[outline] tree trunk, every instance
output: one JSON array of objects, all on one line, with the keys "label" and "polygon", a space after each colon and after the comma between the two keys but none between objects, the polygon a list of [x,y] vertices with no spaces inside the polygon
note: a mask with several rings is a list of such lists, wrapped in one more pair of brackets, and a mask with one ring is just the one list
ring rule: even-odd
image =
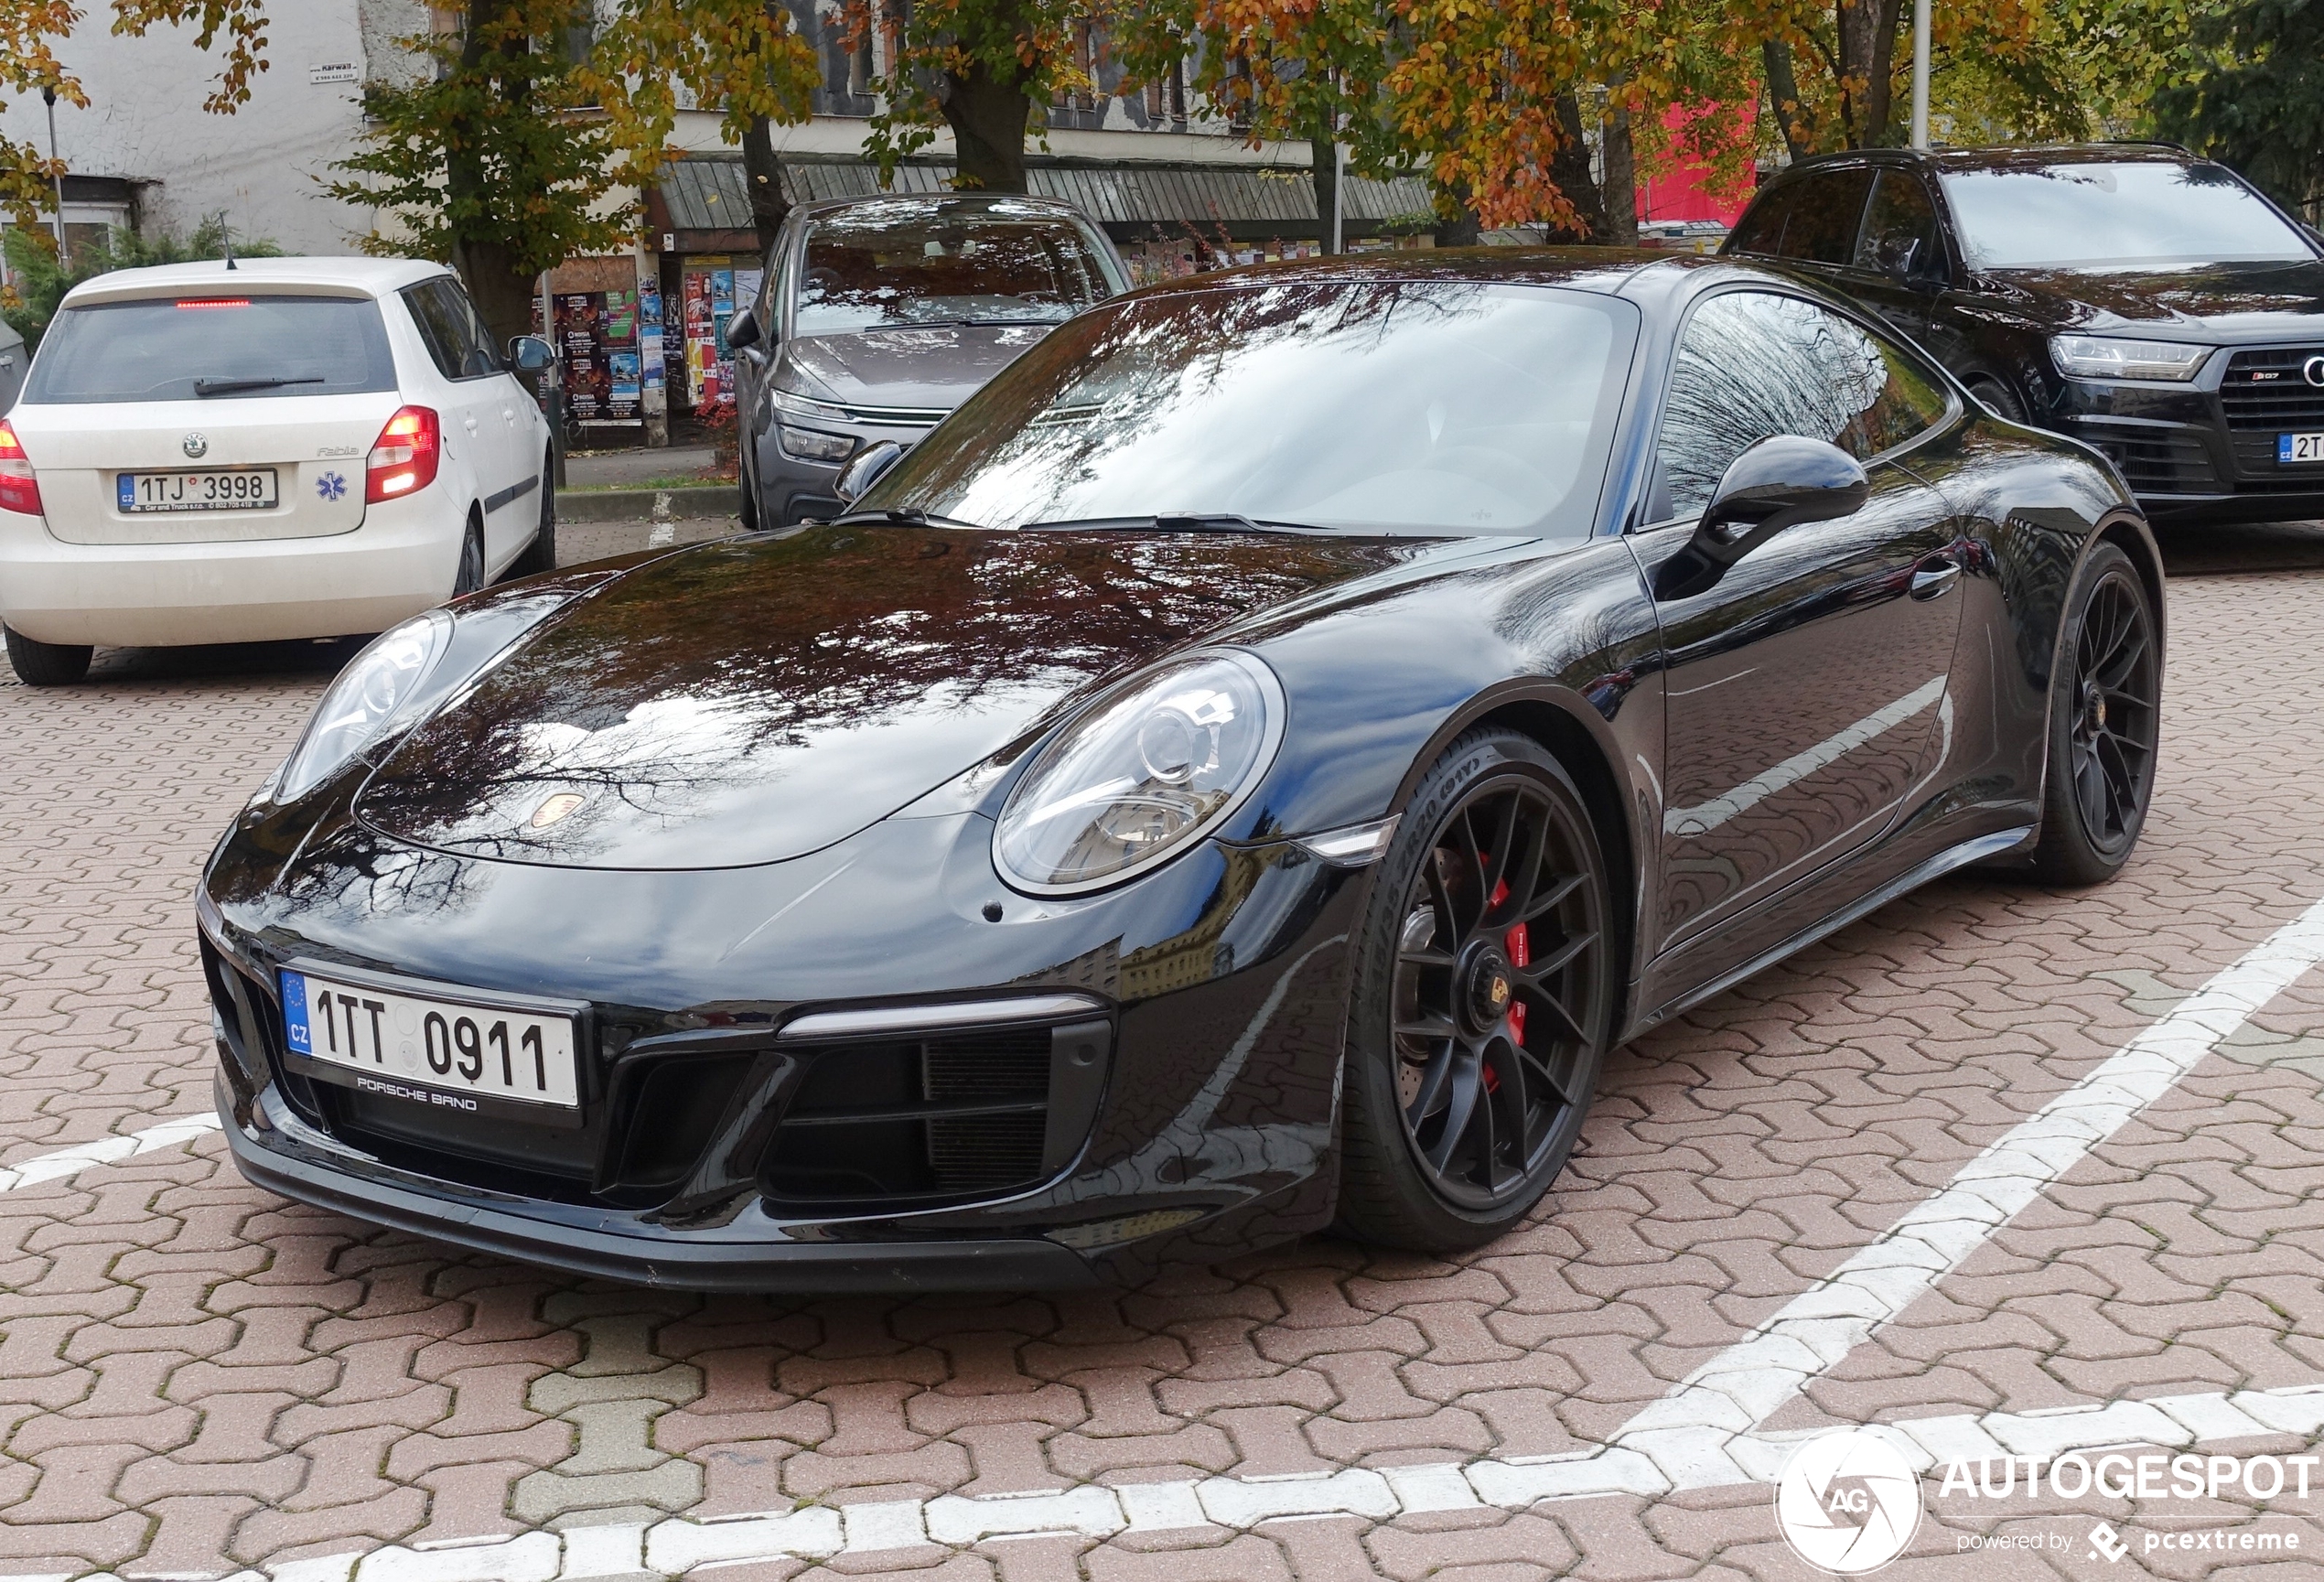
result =
[{"label": "tree trunk", "polygon": [[943,113],[956,140],[957,186],[971,190],[1019,194],[1028,192],[1024,143],[1030,116],[1036,107],[1014,81],[1002,82],[985,63],[976,59],[965,73],[947,72]]},{"label": "tree trunk", "polygon": [[1311,174],[1318,218],[1319,250],[1328,253],[1334,251],[1334,216],[1340,200],[1337,140],[1327,135],[1310,138]]},{"label": "tree trunk", "polygon": [[1438,217],[1433,230],[1433,242],[1438,248],[1476,246],[1481,239],[1481,222],[1471,204],[1471,194],[1465,185],[1457,184],[1449,188],[1440,189],[1440,196],[1450,199],[1455,208],[1455,215],[1449,219],[1442,217],[1442,205],[1438,209]]},{"label": "tree trunk", "polygon": [[[451,239],[450,262],[467,287],[496,349],[504,349],[511,338],[532,331],[538,276],[519,272],[511,251],[500,240],[455,234]],[[448,212],[471,205],[489,210],[493,200],[477,137],[463,135],[458,124],[447,128],[446,198]],[[480,74],[490,69],[483,33],[520,0],[468,0],[462,69]],[[511,114],[523,114],[522,84],[512,87],[508,74],[499,74],[498,102],[486,107],[489,115],[505,105]],[[526,40],[518,37],[497,52],[504,58],[528,51]]]},{"label": "tree trunk", "polygon": [[1867,98],[1865,143],[1868,145],[1887,145],[1894,142],[1893,108],[1894,56],[1902,0],[1873,0],[1879,7],[1872,37],[1869,67],[1869,82]]},{"label": "tree trunk", "polygon": [[1626,247],[1638,245],[1638,216],[1634,148],[1630,110],[1617,107],[1603,126],[1604,176],[1602,193],[1607,226],[1607,240],[1613,244]]},{"label": "tree trunk", "polygon": [[1810,113],[1800,94],[1789,42],[1772,38],[1763,41],[1762,53],[1771,106],[1791,158],[1796,160],[1816,151],[1819,139]]},{"label": "tree trunk", "polygon": [[1866,96],[1869,88],[1876,22],[1872,11],[1879,0],[1837,0],[1834,13],[1837,61],[1840,69],[1839,110],[1845,147],[1856,147],[1864,145]]},{"label": "tree trunk", "polygon": [[1560,136],[1551,162],[1551,178],[1576,213],[1571,225],[1548,227],[1547,240],[1556,244],[1602,244],[1608,240],[1608,222],[1604,206],[1591,170],[1591,160],[1577,96],[1570,91],[1558,94],[1555,104]]},{"label": "tree trunk", "polygon": [[769,254],[791,207],[783,190],[780,169],[774,152],[769,117],[754,116],[743,142],[745,173],[761,260]]}]

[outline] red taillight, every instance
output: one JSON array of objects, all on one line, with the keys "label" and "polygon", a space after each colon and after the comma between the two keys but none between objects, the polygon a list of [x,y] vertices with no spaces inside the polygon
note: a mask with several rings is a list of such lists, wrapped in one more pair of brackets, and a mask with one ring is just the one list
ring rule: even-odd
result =
[{"label": "red taillight", "polygon": [[383,427],[370,454],[367,465],[366,502],[377,503],[413,493],[432,482],[436,477],[442,450],[438,414],[431,409],[407,405],[397,412]]},{"label": "red taillight", "polygon": [[249,299],[214,298],[199,299],[181,299],[177,301],[176,307],[180,309],[242,308],[250,306]]},{"label": "red taillight", "polygon": [[11,424],[0,419],[0,510],[37,516],[43,515],[42,501],[34,469]]}]

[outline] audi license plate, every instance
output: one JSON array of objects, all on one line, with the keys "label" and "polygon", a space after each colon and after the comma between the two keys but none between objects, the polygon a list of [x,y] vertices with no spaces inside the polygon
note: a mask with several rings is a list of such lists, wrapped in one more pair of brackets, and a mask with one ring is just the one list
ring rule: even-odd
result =
[{"label": "audi license plate", "polygon": [[270,468],[210,471],[117,474],[117,506],[124,513],[272,509],[278,503],[277,470]]},{"label": "audi license plate", "polygon": [[315,1074],[369,1093],[462,1113],[506,1113],[508,1104],[526,1106],[535,1118],[576,1125],[579,1107],[574,1015],[529,1011],[490,1003],[473,1003],[284,969],[280,978],[288,1049],[325,1069]]},{"label": "audi license plate", "polygon": [[2324,463],[2324,433],[2279,434],[2277,455],[2278,464]]}]

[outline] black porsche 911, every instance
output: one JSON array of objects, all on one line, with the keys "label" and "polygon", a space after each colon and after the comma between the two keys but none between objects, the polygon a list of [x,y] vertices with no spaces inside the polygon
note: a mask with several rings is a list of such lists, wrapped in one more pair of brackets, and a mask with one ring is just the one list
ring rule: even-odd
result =
[{"label": "black porsche 911", "polygon": [[1359,259],[1243,271],[1132,293],[1061,326],[904,456],[866,453],[838,520],[583,567],[490,590],[386,632],[334,682],[292,754],[220,843],[199,899],[229,1141],[253,1182],[366,1219],[572,1270],[693,1288],[1058,1287],[1224,1255],[1333,1224],[1380,1243],[1448,1251],[1516,1225],[1568,1157],[1609,1048],[1932,877],[1976,862],[2084,884],[2114,872],[2136,842],[2154,776],[2163,638],[2160,565],[2138,510],[2095,452],[1991,417],[1925,357],[1839,302],[1760,267],[1715,258],[1484,253]]}]

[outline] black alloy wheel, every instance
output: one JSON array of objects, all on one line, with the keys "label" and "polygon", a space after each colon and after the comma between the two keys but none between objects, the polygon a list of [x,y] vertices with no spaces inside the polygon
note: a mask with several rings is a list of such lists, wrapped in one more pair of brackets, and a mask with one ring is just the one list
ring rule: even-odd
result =
[{"label": "black alloy wheel", "polygon": [[2110,543],[2095,548],[2077,580],[2052,688],[2051,762],[2038,866],[2046,877],[2067,883],[2095,883],[2117,872],[2137,840],[2150,800],[2158,743],[2162,655],[2148,591],[2126,555]]},{"label": "black alloy wheel", "polygon": [[1359,963],[1342,1180],[1342,1222],[1365,1239],[1437,1252],[1475,1245],[1515,1225],[1544,1192],[1572,1150],[1605,1054],[1615,981],[1607,869],[1586,803],[1564,767],[1534,741],[1510,732],[1478,732],[1461,739],[1421,784],[1376,882]]}]

